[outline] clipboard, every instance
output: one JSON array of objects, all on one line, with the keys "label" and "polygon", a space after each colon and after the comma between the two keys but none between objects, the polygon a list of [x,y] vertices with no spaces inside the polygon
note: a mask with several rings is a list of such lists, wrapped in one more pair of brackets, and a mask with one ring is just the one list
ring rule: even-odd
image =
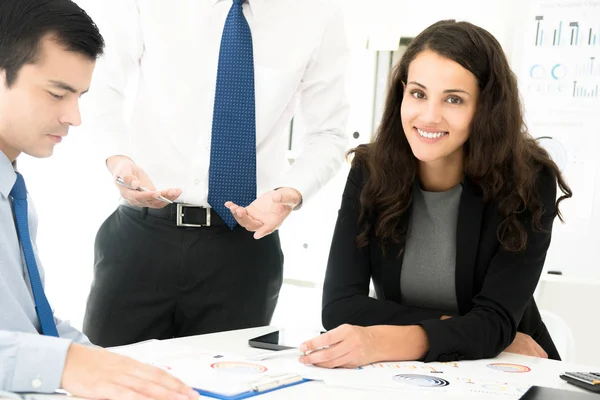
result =
[{"label": "clipboard", "polygon": [[290,383],[286,383],[276,386],[271,386],[262,390],[258,389],[257,391],[253,389],[246,391],[233,395],[226,395],[197,388],[192,388],[196,391],[203,396],[219,399],[226,400],[239,400],[248,398],[271,392],[285,388],[295,386],[304,383],[312,381],[312,379],[298,378],[300,379]]}]

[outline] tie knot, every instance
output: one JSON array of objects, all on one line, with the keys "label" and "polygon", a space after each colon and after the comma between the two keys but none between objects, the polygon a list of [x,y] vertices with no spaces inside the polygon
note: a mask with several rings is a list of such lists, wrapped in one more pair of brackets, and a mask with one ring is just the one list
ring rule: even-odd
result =
[{"label": "tie knot", "polygon": [[239,6],[243,5],[243,3],[247,0],[233,0],[233,4]]},{"label": "tie knot", "polygon": [[27,198],[27,191],[23,176],[19,173],[16,173],[17,177],[16,181],[10,193],[11,196],[16,200],[26,200]]}]

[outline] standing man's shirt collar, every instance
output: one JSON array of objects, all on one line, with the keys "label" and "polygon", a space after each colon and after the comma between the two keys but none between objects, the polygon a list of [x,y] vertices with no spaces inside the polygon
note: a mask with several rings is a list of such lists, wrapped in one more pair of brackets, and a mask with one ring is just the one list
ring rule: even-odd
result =
[{"label": "standing man's shirt collar", "polygon": [[4,198],[8,198],[10,192],[15,183],[16,179],[16,175],[15,170],[13,165],[1,149],[0,151],[0,195]]},{"label": "standing man's shirt collar", "polygon": [[[256,17],[258,12],[259,15],[260,14],[261,6],[262,8],[266,0],[245,0],[245,2],[249,4],[253,15]],[[222,1],[227,1],[231,3],[233,1],[231,0],[210,0],[212,4],[212,5],[216,5],[218,3]]]}]

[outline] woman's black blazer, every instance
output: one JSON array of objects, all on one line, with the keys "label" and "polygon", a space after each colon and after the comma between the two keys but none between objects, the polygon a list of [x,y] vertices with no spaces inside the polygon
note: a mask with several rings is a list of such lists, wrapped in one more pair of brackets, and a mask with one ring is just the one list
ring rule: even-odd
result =
[{"label": "woman's black blazer", "polygon": [[[446,320],[440,320],[442,313],[436,310],[404,305],[401,303],[400,282],[403,257],[398,257],[400,247],[389,246],[384,250],[372,235],[369,246],[358,248],[354,242],[358,234],[359,197],[368,174],[363,167],[353,167],[349,173],[332,241],[323,291],[322,323],[326,329],[332,329],[344,323],[362,326],[383,325],[420,325],[425,329],[429,342],[429,350],[423,361],[449,361],[495,357],[512,343],[517,331],[528,334],[554,359],[561,359],[538,311],[533,294],[540,277],[551,238],[551,231],[554,218],[557,188],[555,176],[545,169],[539,176],[535,189],[540,192],[544,211],[542,222],[545,231],[532,230],[530,216],[524,213],[523,220],[528,232],[527,247],[522,253],[510,252],[501,248],[497,234],[500,221],[497,202],[484,202],[480,189],[468,179],[464,178],[457,225],[456,262],[455,283],[459,315]],[[372,278],[378,299],[369,297],[369,285]],[[401,223],[407,224],[409,213],[405,213]]]}]

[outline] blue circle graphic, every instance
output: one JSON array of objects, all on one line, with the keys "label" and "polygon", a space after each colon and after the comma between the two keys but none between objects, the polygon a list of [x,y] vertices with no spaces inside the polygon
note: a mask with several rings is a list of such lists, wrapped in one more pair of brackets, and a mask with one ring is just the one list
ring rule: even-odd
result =
[{"label": "blue circle graphic", "polygon": [[567,67],[562,64],[555,64],[551,70],[551,75],[553,79],[558,80],[565,78],[567,74]]}]

